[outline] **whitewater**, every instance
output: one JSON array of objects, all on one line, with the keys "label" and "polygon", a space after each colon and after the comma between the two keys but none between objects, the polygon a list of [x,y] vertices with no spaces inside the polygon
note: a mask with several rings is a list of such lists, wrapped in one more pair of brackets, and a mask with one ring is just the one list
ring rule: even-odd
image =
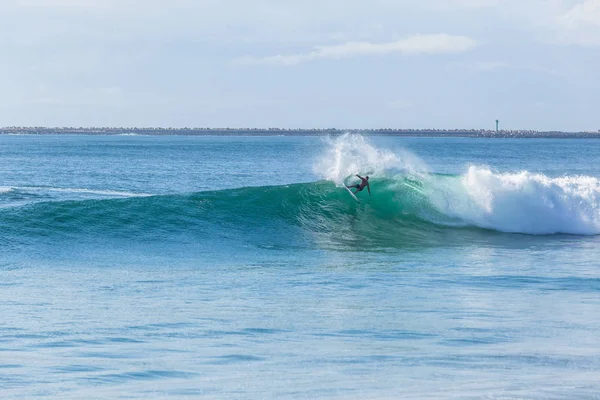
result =
[{"label": "whitewater", "polygon": [[[0,324],[0,390],[5,398],[472,398],[524,399],[596,398],[600,391],[595,374],[600,366],[600,346],[596,338],[600,300],[600,168],[596,164],[598,146],[595,140],[550,140],[366,137],[352,133],[331,137],[169,137],[135,136],[125,133],[113,136],[0,136],[0,311],[5,318]],[[371,195],[365,190],[356,202],[342,186],[359,180],[354,175],[370,175]]]}]

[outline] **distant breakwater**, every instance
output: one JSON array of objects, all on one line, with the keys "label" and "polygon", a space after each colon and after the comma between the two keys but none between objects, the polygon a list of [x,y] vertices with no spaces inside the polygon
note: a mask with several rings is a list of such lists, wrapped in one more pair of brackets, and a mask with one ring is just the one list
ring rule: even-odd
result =
[{"label": "distant breakwater", "polygon": [[378,136],[457,137],[484,138],[600,138],[600,131],[578,132],[548,131],[518,130],[502,130],[452,129],[393,129],[389,128],[375,129],[296,129],[274,128],[183,128],[141,127],[54,127],[5,127],[0,129],[0,135],[136,135],[178,135],[201,136],[306,136],[339,135],[349,132],[365,135]]}]

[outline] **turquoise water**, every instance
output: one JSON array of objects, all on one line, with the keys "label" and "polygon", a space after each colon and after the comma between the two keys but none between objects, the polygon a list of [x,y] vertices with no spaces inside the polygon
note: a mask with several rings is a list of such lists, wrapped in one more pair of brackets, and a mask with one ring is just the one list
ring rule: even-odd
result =
[{"label": "turquoise water", "polygon": [[[495,140],[436,138],[365,138],[355,134],[333,138],[297,137],[8,136],[0,137],[0,390],[3,398],[104,399],[108,398],[405,399],[598,399],[600,360],[600,189],[599,142],[592,140]],[[353,173],[370,174],[372,195],[362,191],[357,204],[340,185]]]}]

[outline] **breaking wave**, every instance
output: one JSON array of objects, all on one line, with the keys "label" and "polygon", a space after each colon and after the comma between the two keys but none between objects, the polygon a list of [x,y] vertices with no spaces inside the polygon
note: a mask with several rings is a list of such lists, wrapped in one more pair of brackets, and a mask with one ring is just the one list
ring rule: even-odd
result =
[{"label": "breaking wave", "polygon": [[[36,237],[63,238],[70,240],[94,240],[104,238],[128,240],[167,240],[184,237],[192,241],[220,238],[260,245],[303,246],[319,245],[344,248],[359,246],[392,247],[408,243],[435,244],[450,240],[469,240],[468,235],[487,235],[499,232],[539,235],[557,234],[600,235],[600,183],[597,178],[588,176],[568,176],[553,178],[525,171],[514,173],[497,173],[487,167],[471,166],[463,175],[445,175],[428,172],[426,165],[410,152],[393,152],[375,147],[359,135],[345,135],[327,141],[324,152],[314,166],[322,179],[316,182],[264,187],[251,187],[184,194],[141,197],[127,192],[97,191],[100,197],[54,201],[42,197],[38,201],[0,209],[0,236],[13,241]],[[356,202],[340,185],[355,173],[371,175],[371,197],[366,190],[359,194],[360,202]],[[0,187],[0,198],[14,195],[14,190]],[[113,195],[106,199],[100,195]]]}]

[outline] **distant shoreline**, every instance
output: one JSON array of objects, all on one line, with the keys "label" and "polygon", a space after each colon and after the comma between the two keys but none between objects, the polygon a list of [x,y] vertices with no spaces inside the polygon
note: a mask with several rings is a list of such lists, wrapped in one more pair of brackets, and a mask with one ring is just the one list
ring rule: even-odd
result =
[{"label": "distant shoreline", "polygon": [[65,134],[72,135],[150,135],[161,136],[176,135],[199,136],[306,136],[339,135],[348,132],[372,136],[436,137],[496,138],[593,138],[600,139],[600,131],[584,132],[541,131],[521,130],[501,130],[497,132],[493,130],[457,129],[446,130],[428,129],[291,129],[269,128],[124,128],[79,128],[69,127],[59,128],[37,127],[5,127],[0,129],[0,135],[61,135]]}]

